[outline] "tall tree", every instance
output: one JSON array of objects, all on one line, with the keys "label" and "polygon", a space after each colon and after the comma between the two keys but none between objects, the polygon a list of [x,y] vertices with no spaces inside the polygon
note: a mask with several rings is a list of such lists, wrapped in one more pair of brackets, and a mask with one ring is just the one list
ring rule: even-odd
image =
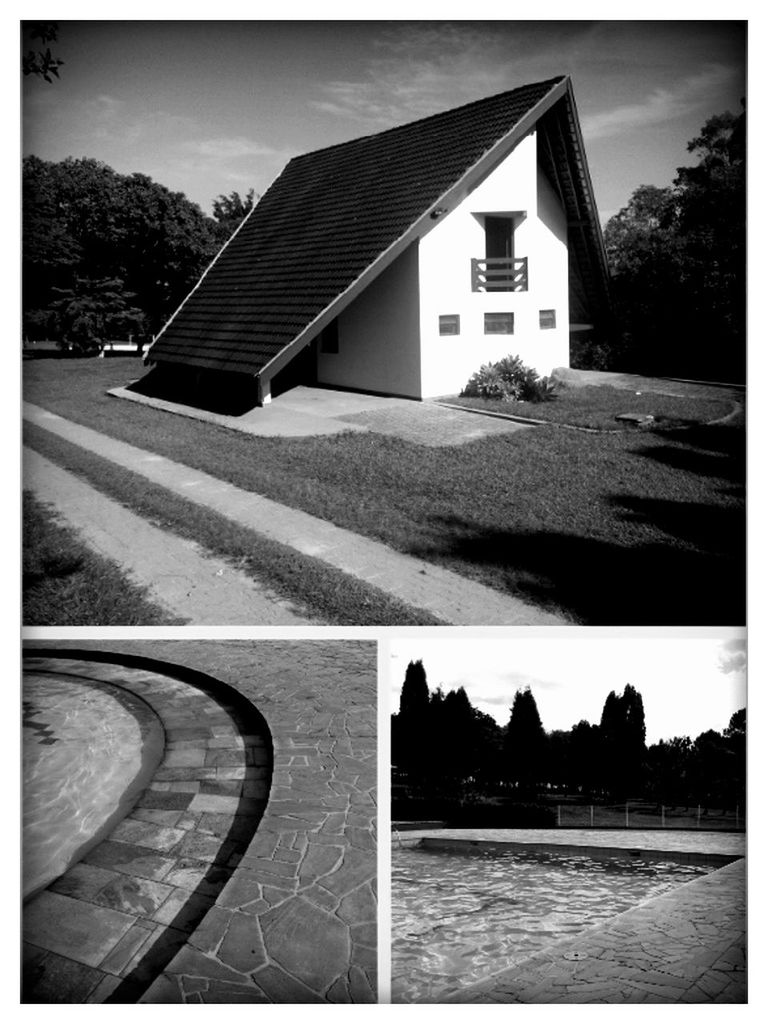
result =
[{"label": "tall tree", "polygon": [[637,791],[641,784],[646,750],[645,743],[645,719],[642,697],[636,689],[627,683],[622,694],[611,692],[605,701],[600,724],[604,763],[604,786],[613,796],[623,798]]},{"label": "tall tree", "polygon": [[544,759],[546,748],[546,739],[535,699],[529,686],[516,692],[511,711],[504,742],[505,765],[507,776],[523,793],[534,793],[544,773]]}]

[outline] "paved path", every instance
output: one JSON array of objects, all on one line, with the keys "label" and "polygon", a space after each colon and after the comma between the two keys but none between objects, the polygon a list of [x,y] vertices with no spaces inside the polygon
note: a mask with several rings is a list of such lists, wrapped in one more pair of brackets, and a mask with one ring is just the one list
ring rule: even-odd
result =
[{"label": "paved path", "polygon": [[312,620],[222,560],[206,554],[198,545],[155,527],[75,476],[30,449],[24,449],[24,485],[42,501],[53,504],[70,525],[78,531],[85,543],[103,556],[119,563],[135,583],[148,588],[150,600],[192,624],[261,625],[303,625]]},{"label": "paved path", "polygon": [[340,391],[327,388],[298,386],[279,396],[263,408],[254,408],[238,416],[221,414],[142,394],[125,387],[111,389],[108,393],[115,397],[147,405],[175,414],[208,422],[240,432],[263,437],[296,437],[317,436],[347,432],[373,432],[398,437],[413,443],[435,447],[453,446],[468,443],[490,435],[531,429],[530,425],[476,416],[461,410],[445,408],[431,403],[392,397]]},{"label": "paved path", "polygon": [[[77,672],[89,671],[81,659],[97,654],[108,662],[90,667],[98,679],[107,670],[113,683],[136,688],[165,720],[169,740],[166,759],[129,819],[46,895],[47,905],[27,918],[28,976],[66,1002],[138,999],[152,1003],[339,1003],[375,1001],[377,988],[376,857],[376,644],[357,641],[103,641],[28,643],[26,656],[45,660],[55,671],[78,658]],[[271,742],[271,764],[267,763],[254,714],[262,714]],[[99,928],[78,931],[64,909],[93,917]],[[74,934],[67,954],[52,915]],[[60,971],[62,958],[78,961],[66,976]],[[254,835],[252,819],[264,812]],[[265,783],[272,774],[264,810]]]},{"label": "paved path", "polygon": [[467,988],[450,1001],[465,1003],[744,1003],[746,999],[746,886],[743,835],[657,831],[549,830],[425,830],[401,835],[407,844],[414,838],[428,838],[439,845],[463,842],[505,844],[530,850],[557,848],[604,854],[609,850],[640,850],[652,857],[672,854],[678,860],[739,858],[660,897],[654,898],[610,920],[559,942],[508,969]]},{"label": "paved path", "polygon": [[165,458],[100,434],[26,402],[23,416],[31,422],[138,474],[188,500],[210,508],[246,528],[330,565],[373,586],[415,608],[428,611],[448,625],[542,625],[563,623],[562,618],[425,561],[396,552],[380,543],[360,536],[303,512],[285,506]]}]

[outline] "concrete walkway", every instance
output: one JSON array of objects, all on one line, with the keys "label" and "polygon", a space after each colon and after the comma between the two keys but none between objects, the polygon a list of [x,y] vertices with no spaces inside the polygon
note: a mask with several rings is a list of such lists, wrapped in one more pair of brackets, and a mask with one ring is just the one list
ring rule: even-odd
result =
[{"label": "concrete walkway", "polygon": [[114,388],[108,392],[111,396],[150,406],[170,413],[204,421],[236,431],[262,437],[297,437],[318,436],[348,432],[373,432],[401,438],[415,444],[437,447],[465,444],[491,435],[531,429],[531,425],[477,416],[462,410],[445,408],[431,403],[399,398],[333,390],[328,388],[297,386],[274,399],[264,408],[254,408],[240,415],[226,415],[141,394],[126,387]]},{"label": "concrete walkway", "polygon": [[551,850],[598,856],[624,851],[651,859],[671,859],[724,866],[581,933],[558,942],[510,968],[467,988],[450,1001],[464,1003],[746,1003],[746,886],[743,835],[662,831],[585,830],[471,830],[425,830],[401,835],[405,846],[423,839],[430,845],[452,847],[475,845],[532,851]]},{"label": "concrete walkway", "polygon": [[31,449],[24,449],[24,486],[44,502],[52,504],[68,523],[77,530],[86,544],[104,557],[117,562],[134,582],[149,589],[149,600],[194,625],[303,625],[313,621],[291,605],[220,559],[210,556],[197,545],[151,525],[137,515]]},{"label": "concrete walkway", "polygon": [[132,471],[186,499],[214,510],[247,529],[321,561],[363,581],[417,609],[426,610],[448,625],[542,625],[563,623],[563,619],[518,599],[505,595],[420,559],[396,552],[381,543],[359,536],[308,514],[239,488],[201,472],[93,431],[26,402],[22,410],[25,419],[124,468]]}]

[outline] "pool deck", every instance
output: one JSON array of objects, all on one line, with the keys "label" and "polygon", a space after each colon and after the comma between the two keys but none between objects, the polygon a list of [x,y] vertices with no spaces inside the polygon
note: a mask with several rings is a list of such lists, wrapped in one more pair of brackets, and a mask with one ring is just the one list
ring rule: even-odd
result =
[{"label": "pool deck", "polygon": [[[25,1002],[266,1003],[376,1002],[376,984],[375,703],[376,683],[375,644],[359,641],[179,641],[34,642],[27,645],[27,656],[37,668],[93,674],[133,690],[150,704],[166,728],[166,757],[132,811],[101,844],[25,906]],[[91,655],[107,657],[103,665],[81,660]]]},{"label": "pool deck", "polygon": [[555,848],[570,852],[640,851],[649,856],[719,864],[732,857],[732,861],[664,895],[649,900],[607,922],[565,939],[508,969],[463,990],[450,1002],[473,1003],[746,1003],[746,917],[745,836],[738,834],[702,832],[591,830],[442,830],[411,831],[394,837],[394,844],[412,845],[424,839],[427,843],[448,846],[484,844],[511,849],[542,850]]}]

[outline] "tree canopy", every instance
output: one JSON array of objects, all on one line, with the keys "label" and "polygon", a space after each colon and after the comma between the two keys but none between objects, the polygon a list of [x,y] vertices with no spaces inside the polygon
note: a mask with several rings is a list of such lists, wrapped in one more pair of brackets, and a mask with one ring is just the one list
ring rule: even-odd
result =
[{"label": "tree canopy", "polygon": [[181,193],[173,192],[143,174],[120,175],[102,162],[87,158],[51,163],[30,155],[23,163],[23,331],[31,338],[47,337],[75,341],[110,336],[110,332],[155,333],[184,299],[221,245],[217,223]]},{"label": "tree canopy", "polygon": [[607,222],[604,234],[612,282],[612,290],[621,337],[610,357],[610,368],[638,372],[741,382],[745,375],[746,283],[746,114],[737,115],[727,112],[710,118],[687,147],[699,160],[694,166],[680,167],[672,184],[665,188],[643,185],[634,192],[626,206]]}]

